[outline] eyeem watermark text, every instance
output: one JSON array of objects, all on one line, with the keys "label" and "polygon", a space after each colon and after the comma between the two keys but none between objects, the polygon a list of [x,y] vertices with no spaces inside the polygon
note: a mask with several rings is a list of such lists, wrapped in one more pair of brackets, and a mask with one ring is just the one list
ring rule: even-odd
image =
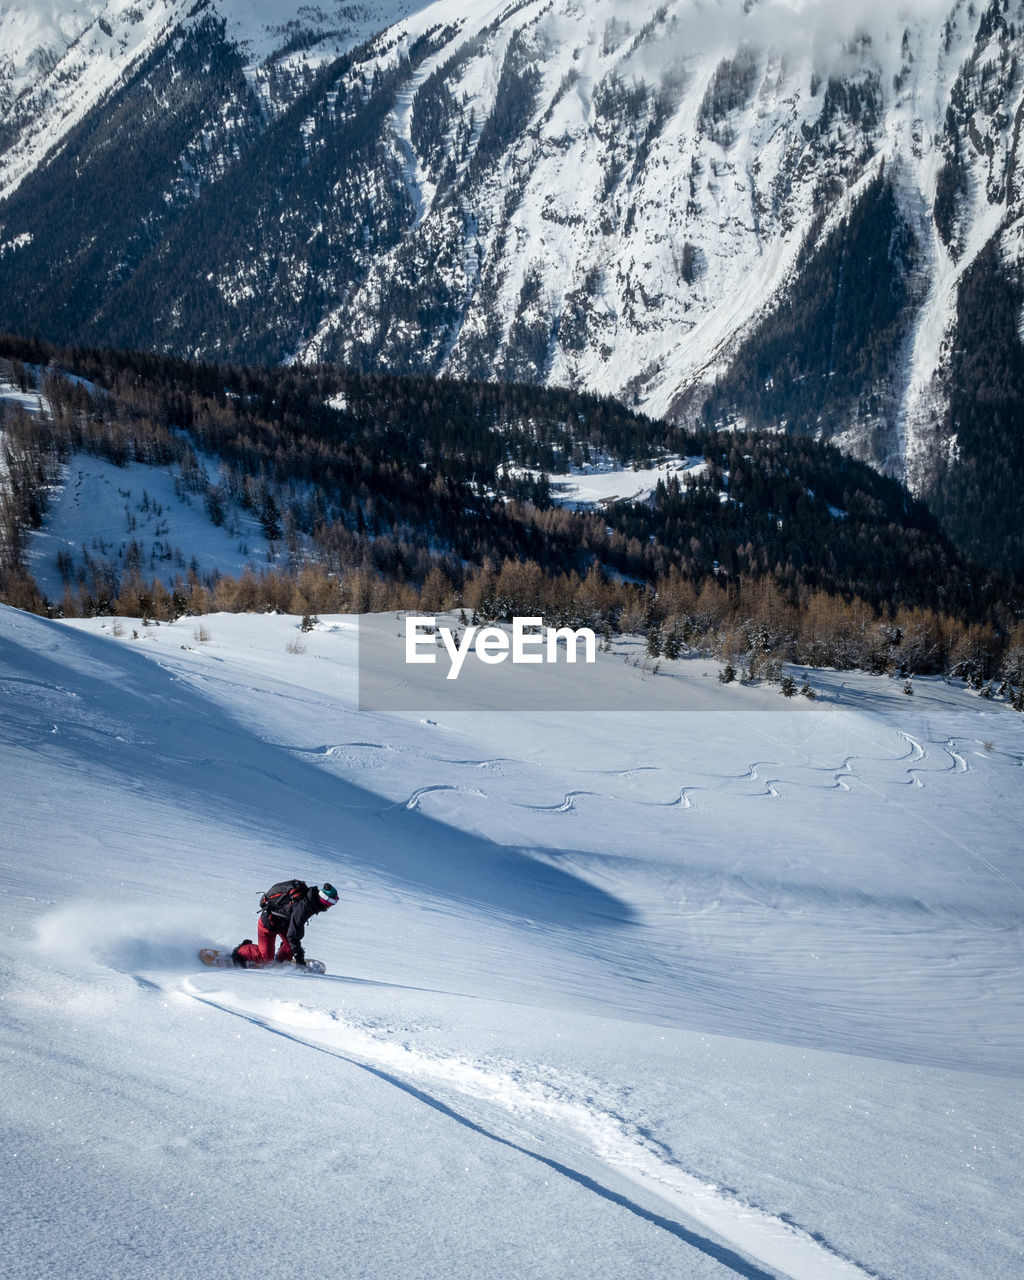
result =
[{"label": "eyeem watermark text", "polygon": [[446,679],[457,680],[469,655],[488,665],[495,665],[510,660],[513,664],[522,665],[559,662],[559,646],[564,644],[564,661],[576,663],[581,643],[584,663],[596,663],[596,635],[591,628],[545,627],[541,617],[516,617],[512,619],[511,632],[497,626],[467,626],[461,637],[446,626],[438,626],[436,618],[419,616],[405,618],[405,660],[407,664],[434,664],[438,659],[440,650],[437,642],[439,638],[450,664]]}]

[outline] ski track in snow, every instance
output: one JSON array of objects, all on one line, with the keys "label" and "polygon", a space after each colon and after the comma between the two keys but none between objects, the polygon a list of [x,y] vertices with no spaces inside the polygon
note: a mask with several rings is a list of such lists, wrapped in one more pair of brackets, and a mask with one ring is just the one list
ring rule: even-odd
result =
[{"label": "ski track in snow", "polygon": [[[687,795],[700,791],[731,792],[740,798],[739,784],[758,784],[756,790],[741,793],[747,798],[785,799],[812,788],[849,791],[851,782],[867,783],[862,766],[882,767],[909,761],[905,768],[906,785],[924,789],[929,772],[968,773],[972,767],[953,739],[934,744],[950,758],[949,766],[919,768],[931,759],[929,749],[907,732],[898,729],[897,736],[908,748],[901,756],[848,755],[837,767],[798,761],[755,760],[741,773],[718,776],[701,775],[701,781],[682,785],[669,800],[643,799],[606,789],[579,789],[563,794],[562,798],[548,803],[523,803],[504,796],[502,802],[537,813],[572,813],[581,799],[590,798],[647,807],[692,807]],[[329,760],[359,772],[385,768],[405,752],[393,744],[369,741],[287,748],[296,754],[316,760]],[[512,757],[458,758],[415,751],[416,761],[486,772],[496,780],[516,780],[533,775],[527,762]],[[446,784],[419,787],[396,804],[415,809],[423,796],[448,792],[488,800],[494,797],[476,785],[462,786]],[[662,774],[669,780],[675,771],[659,765],[644,765],[633,768],[610,770],[580,770],[581,774],[613,780],[629,781],[639,774]],[[826,775],[832,781],[819,783],[803,778],[781,776],[787,771]],[[769,777],[764,771],[769,768],[778,772]],[[974,752],[982,759],[988,753]]]},{"label": "ski track in snow", "polygon": [[[573,816],[586,801],[606,801],[641,809],[675,807],[685,814],[700,811],[691,798],[695,793],[731,794],[734,798],[792,802],[816,784],[794,774],[831,776],[825,788],[847,792],[856,785],[880,797],[896,786],[924,790],[935,773],[967,776],[972,768],[952,737],[924,743],[904,729],[895,730],[906,749],[902,754],[863,753],[847,755],[838,767],[818,764],[809,757],[793,758],[793,750],[769,732],[752,726],[761,736],[786,750],[788,764],[773,760],[753,760],[743,773],[717,777],[701,774],[679,786],[677,771],[656,764],[627,769],[578,769],[581,776],[628,781],[636,774],[664,775],[672,790],[668,799],[643,798],[606,789],[577,789],[547,803],[525,802],[508,795],[497,797],[478,785],[424,785],[383,806],[381,812],[400,807],[417,809],[428,794],[443,807],[445,794],[478,799],[542,815]],[[402,757],[458,768],[487,771],[495,781],[535,780],[535,772],[528,762],[512,757],[459,758],[417,750],[412,752],[390,743],[361,740],[308,747],[292,745],[286,748],[299,756],[337,763],[355,775],[396,764],[410,763]],[[952,843],[1023,898],[1024,887],[999,868],[976,847],[956,837],[920,811],[913,812],[914,821],[931,830],[945,842]],[[949,758],[949,764],[935,768],[929,748],[934,746]],[[903,764],[903,780],[898,780],[889,770]],[[757,784],[757,790],[740,790],[743,784]],[[768,766],[774,771],[770,778],[761,774]],[[278,695],[294,698],[294,689]],[[791,776],[780,776],[775,770],[785,770]],[[989,753],[976,752],[982,759]]]},{"label": "ski track in snow", "polygon": [[[420,1275],[474,1235],[485,1249],[515,1214],[521,1275],[716,1275],[758,1280],[908,1280],[1015,1275],[1020,1233],[1011,1206],[1019,1162],[1021,911],[1013,890],[1024,755],[1021,719],[966,692],[923,681],[909,702],[890,683],[851,675],[851,697],[814,715],[588,719],[361,715],[351,708],[352,676],[327,648],[298,663],[284,653],[298,620],[272,617],[218,619],[220,653],[183,653],[173,624],[137,645],[86,635],[102,622],[52,623],[3,610],[1,715],[10,852],[2,887],[11,921],[38,926],[39,951],[9,948],[3,1000],[10,1117],[27,1135],[10,1189],[13,1207],[35,1223],[38,1203],[59,1205],[14,1268],[22,1278],[79,1272],[89,1249],[67,1223],[124,1218],[142,1241],[162,1221],[151,1277],[176,1269],[164,1243],[201,1224],[203,1257],[217,1259],[232,1229],[245,1242],[256,1195],[276,1193],[246,1165],[256,1152],[280,1157],[261,1120],[274,1097],[323,1091],[342,1162],[309,1190],[349,1224],[413,1211],[399,1162],[437,1196],[415,1225],[440,1225],[432,1256],[412,1231],[393,1251],[416,1265],[374,1269],[384,1237],[367,1240],[363,1274]],[[201,970],[192,947],[251,926],[253,884],[300,856],[297,870],[344,885],[347,905],[334,934],[318,933],[328,962],[354,977]],[[636,1238],[657,1265],[600,1269],[606,1242]],[[182,938],[181,874],[210,891],[190,937]],[[89,1277],[119,1274],[121,1236],[102,1230]],[[568,1220],[594,1268],[571,1269],[559,1236]],[[198,1188],[177,1219],[161,1216],[186,1175]],[[128,1105],[138,1116],[120,1148],[110,1139]],[[228,1128],[202,1130],[201,1108],[228,1115]],[[223,1161],[224,1139],[245,1148],[241,1163]],[[309,1148],[276,1169],[299,1177]],[[63,1267],[29,1269],[57,1246]],[[534,1253],[532,1211],[549,1225]],[[496,1256],[485,1275],[498,1278],[511,1254]],[[154,1118],[174,1137],[150,1144]]]},{"label": "ski track in snow", "polygon": [[421,800],[425,796],[437,793],[449,793],[475,795],[486,799],[485,794],[477,789],[459,787],[448,784],[434,784],[421,787],[414,791],[404,803],[404,808],[411,810],[418,808]]},{"label": "ski track in snow", "polygon": [[[646,808],[677,808],[684,813],[700,812],[692,797],[699,793],[732,795],[734,799],[798,800],[800,793],[819,788],[849,792],[852,785],[861,786],[876,795],[883,795],[882,787],[894,785],[895,778],[868,779],[866,768],[883,769],[904,764],[904,782],[898,784],[920,790],[927,788],[929,776],[938,773],[962,776],[971,772],[971,766],[953,738],[925,745],[909,732],[897,729],[897,737],[907,746],[902,755],[884,756],[876,753],[846,756],[838,767],[816,764],[809,759],[791,760],[787,766],[772,760],[753,760],[743,773],[685,783],[667,799],[641,798],[604,789],[575,789],[548,803],[526,802],[511,796],[496,797],[478,785],[445,784],[420,786],[400,800],[384,806],[381,812],[400,807],[415,811],[428,795],[443,805],[445,796],[473,797],[488,803],[501,804],[539,815],[572,817],[587,800]],[[387,743],[357,741],[309,748],[291,748],[297,755],[334,760],[359,772],[379,768],[403,754],[402,749]],[[417,761],[435,762],[451,767],[488,771],[496,781],[532,778],[533,772],[527,762],[510,757],[461,758],[414,751]],[[973,845],[964,842],[920,812],[914,812],[915,820],[955,845],[1018,895],[1024,898],[1024,888]],[[674,771],[655,764],[636,768],[608,770],[580,769],[582,775],[628,781],[638,774],[673,776]],[[831,776],[831,782],[819,784],[795,776],[778,776],[776,770]],[[931,744],[948,757],[949,764],[935,767],[931,761]],[[756,784],[757,790],[738,790],[746,783]],[[762,773],[770,766],[773,776]],[[985,759],[987,751],[974,754]]]},{"label": "ski track in snow", "polygon": [[[359,1024],[337,1012],[277,999],[255,1003],[223,991],[205,992],[188,978],[181,989],[196,1001],[369,1072],[472,1131],[547,1166],[551,1170],[662,1229],[745,1280],[885,1280],[878,1273],[840,1254],[816,1233],[744,1200],[735,1190],[719,1186],[684,1167],[671,1151],[626,1117],[600,1105],[586,1081],[573,1081],[543,1067],[427,1053],[394,1036],[397,1029],[385,1024]],[[542,1150],[549,1145],[561,1151],[568,1145],[576,1164]],[[579,1165],[594,1165],[606,1172],[601,1182]],[[349,982],[348,978],[326,974],[319,982]]]},{"label": "ski track in snow", "polygon": [[[1024,899],[1024,887],[996,866],[975,847],[963,841],[934,822],[923,813],[915,813],[916,822],[929,828],[945,841],[949,841],[983,866],[996,878],[1000,880],[1016,894]],[[954,771],[962,775],[968,772],[967,762],[962,756],[958,756],[952,749],[953,743],[951,739],[947,739],[944,745],[954,762]],[[916,750],[924,758],[925,750],[910,735],[902,731],[898,731],[899,736],[910,744],[910,756],[914,755]],[[861,777],[860,781],[870,790],[878,794],[878,790]],[[957,761],[963,762],[963,768],[958,768]],[[851,726],[851,731],[857,733],[856,729]],[[1021,766],[1024,767],[1024,761],[1020,761]],[[865,759],[869,757],[854,757]]]}]

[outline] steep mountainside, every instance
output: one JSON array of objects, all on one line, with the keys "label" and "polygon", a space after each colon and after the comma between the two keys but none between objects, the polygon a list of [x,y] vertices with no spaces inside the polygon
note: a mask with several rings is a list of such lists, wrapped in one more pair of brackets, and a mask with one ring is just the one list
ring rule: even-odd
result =
[{"label": "steep mountainside", "polygon": [[678,655],[683,645],[748,667],[751,678],[778,679],[782,660],[904,674],[947,672],[1024,708],[1024,603],[1020,590],[971,564],[943,536],[933,515],[898,483],[827,444],[783,433],[691,432],[631,412],[617,401],[550,388],[352,372],[332,366],[251,369],[184,362],[144,353],[56,349],[0,336],[0,600],[49,614],[174,618],[186,613],[279,609],[298,614],[464,609],[486,619],[539,616],[612,634],[647,632],[650,657]]},{"label": "steep mountainside", "polygon": [[815,432],[902,478],[941,506],[947,529],[1001,569],[1024,574],[1024,546],[989,483],[1024,474],[1024,406],[1019,379],[991,377],[1023,360],[1019,287],[1024,248],[1020,138],[1024,109],[1024,0],[953,4],[911,0],[900,18],[872,4],[832,5],[637,0],[627,14],[612,0],[538,0],[281,7],[224,0],[92,3],[29,37],[30,3],[5,12],[0,223],[0,327],[57,340],[146,347],[201,358],[340,361],[359,368],[533,381],[613,394],[651,414]]}]

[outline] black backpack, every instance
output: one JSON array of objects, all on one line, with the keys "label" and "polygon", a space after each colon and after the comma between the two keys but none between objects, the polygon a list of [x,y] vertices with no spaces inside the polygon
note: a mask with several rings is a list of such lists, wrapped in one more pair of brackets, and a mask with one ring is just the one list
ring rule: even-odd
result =
[{"label": "black backpack", "polygon": [[308,885],[300,879],[294,879],[276,883],[260,897],[260,907],[263,911],[273,915],[285,916],[289,914],[291,906],[305,897],[308,892]]}]

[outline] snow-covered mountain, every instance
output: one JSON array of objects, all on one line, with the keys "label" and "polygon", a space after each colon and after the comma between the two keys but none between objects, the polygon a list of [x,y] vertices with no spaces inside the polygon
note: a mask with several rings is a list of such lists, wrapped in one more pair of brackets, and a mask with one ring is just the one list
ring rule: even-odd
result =
[{"label": "snow-covered mountain", "polygon": [[[995,351],[1001,368],[1021,358],[1019,277],[1024,251],[1020,134],[1024,110],[1024,0],[912,0],[896,9],[864,0],[840,7],[811,0],[640,0],[625,13],[613,0],[291,6],[221,0],[5,7],[0,29],[6,60],[0,219],[5,285],[0,324],[59,340],[151,346],[183,354],[248,360],[325,359],[383,368],[557,383],[614,394],[650,412],[817,430],[925,492],[942,495],[946,464],[1000,458],[1017,475],[1018,427],[975,427],[955,388],[974,403],[987,388],[957,354]],[[1015,323],[987,333],[968,303],[986,320],[1013,312]],[[945,494],[955,524],[963,494]]]},{"label": "snow-covered mountain", "polygon": [[[1024,722],[1014,712],[933,679],[905,698],[899,682],[855,673],[811,672],[819,699],[785,711],[778,695],[716,684],[723,710],[625,713],[363,712],[356,707],[357,619],[333,615],[305,634],[288,615],[219,615],[146,628],[139,619],[57,623],[0,607],[0,874],[7,941],[0,956],[0,1125],[5,1157],[5,1272],[11,1279],[266,1275],[403,1280],[678,1280],[988,1280],[1016,1275],[1021,1255],[1021,825]],[[307,950],[327,962],[327,977],[203,970],[196,948],[251,937],[260,892],[283,874],[338,885],[342,905],[310,923]],[[672,688],[707,685],[710,665],[694,658],[657,677],[646,705],[673,703]],[[639,674],[611,652],[595,668],[609,706],[639,684]]]},{"label": "snow-covered mountain", "polygon": [[[172,40],[210,6],[201,0],[17,0],[0,6],[0,116],[3,120],[5,148],[0,170],[0,198],[10,193],[85,116],[141,69],[148,57]],[[314,45],[321,57],[335,55],[372,35],[416,6],[413,0],[385,0],[368,6],[335,4],[328,9],[262,0],[217,0],[216,13],[223,38],[235,46],[248,65],[256,67],[268,58],[286,59],[290,44],[304,49]]]}]

